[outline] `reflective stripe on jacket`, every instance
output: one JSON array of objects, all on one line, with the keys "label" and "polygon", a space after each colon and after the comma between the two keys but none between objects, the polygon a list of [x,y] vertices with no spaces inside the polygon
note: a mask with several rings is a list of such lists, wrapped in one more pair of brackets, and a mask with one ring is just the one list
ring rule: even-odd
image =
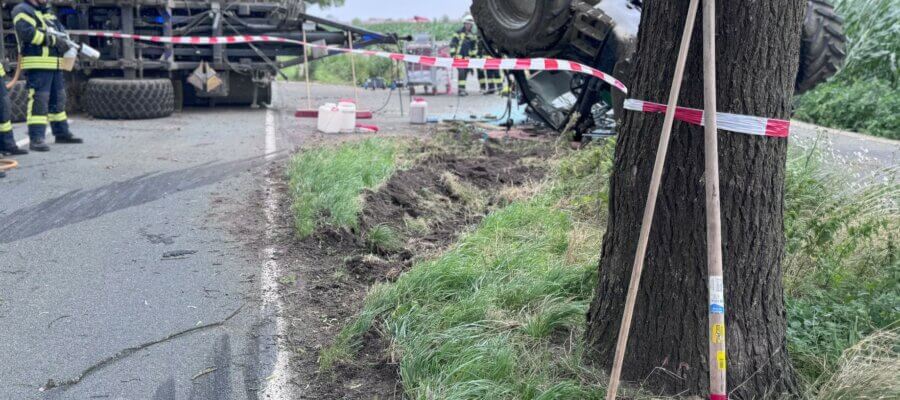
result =
[{"label": "reflective stripe on jacket", "polygon": [[59,70],[61,54],[56,47],[56,38],[47,34],[47,28],[51,27],[61,32],[65,29],[52,12],[47,8],[37,8],[26,1],[19,4],[13,10],[13,21],[20,53],[22,57],[22,68],[26,70],[34,69]]}]

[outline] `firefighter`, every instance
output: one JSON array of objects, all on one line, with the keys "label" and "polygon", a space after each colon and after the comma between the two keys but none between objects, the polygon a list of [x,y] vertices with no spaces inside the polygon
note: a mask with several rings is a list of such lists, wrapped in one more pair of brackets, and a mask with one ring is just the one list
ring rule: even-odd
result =
[{"label": "firefighter", "polygon": [[0,154],[20,155],[27,154],[28,150],[20,149],[17,145],[13,133],[13,128],[11,120],[11,107],[8,90],[5,83],[5,78],[6,72],[1,62],[0,64]]},{"label": "firefighter", "polygon": [[[470,15],[466,15],[463,20],[464,26],[456,33],[451,42],[451,56],[455,58],[472,58],[479,56],[479,41],[475,33],[475,23],[474,18]],[[467,79],[472,69],[458,69],[458,78],[459,96],[467,96]]]},{"label": "firefighter", "polygon": [[27,79],[28,99],[27,119],[28,133],[31,141],[30,149],[34,151],[50,151],[45,141],[47,125],[51,126],[56,143],[82,143],[82,139],[76,137],[70,132],[65,108],[66,96],[63,72],[60,68],[61,58],[67,49],[66,40],[59,40],[48,30],[64,31],[64,27],[50,10],[48,0],[26,0],[15,7],[12,14],[23,68]]}]

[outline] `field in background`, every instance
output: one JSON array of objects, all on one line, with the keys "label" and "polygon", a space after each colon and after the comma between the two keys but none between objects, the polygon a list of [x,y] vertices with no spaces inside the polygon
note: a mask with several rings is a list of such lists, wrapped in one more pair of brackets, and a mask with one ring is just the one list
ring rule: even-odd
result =
[{"label": "field in background", "polygon": [[845,20],[845,32],[849,41],[847,62],[843,70],[828,82],[801,96],[797,102],[796,117],[816,124],[855,131],[900,140],[900,86],[900,69],[897,58],[900,47],[900,8],[895,0],[833,0],[838,12]]},{"label": "field in background", "polygon": [[[401,22],[386,22],[375,24],[359,24],[364,28],[383,33],[396,33],[401,36],[411,35],[419,33],[427,33],[435,37],[437,41],[449,42],[454,32],[460,28],[461,24],[453,22],[437,22],[423,23]],[[331,57],[311,63],[310,77],[313,81],[322,83],[351,85],[352,79],[350,57],[346,55],[340,55]],[[357,85],[361,85],[367,78],[380,77],[391,83],[395,78],[405,80],[405,71],[401,64],[399,70],[391,60],[375,57],[355,57],[357,72]],[[302,67],[291,67],[282,71],[291,81],[299,81],[304,79]],[[400,50],[397,46],[379,46],[381,50],[396,52]]]}]

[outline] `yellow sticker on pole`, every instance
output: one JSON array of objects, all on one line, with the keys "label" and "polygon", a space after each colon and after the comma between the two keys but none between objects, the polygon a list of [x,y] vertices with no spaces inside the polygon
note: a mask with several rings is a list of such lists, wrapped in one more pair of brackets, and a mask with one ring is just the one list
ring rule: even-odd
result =
[{"label": "yellow sticker on pole", "polygon": [[717,361],[718,369],[723,371],[726,370],[727,365],[726,356],[726,352],[723,350],[721,350],[717,352]]},{"label": "yellow sticker on pole", "polygon": [[712,325],[711,332],[711,336],[710,336],[712,343],[717,344],[724,343],[725,337],[725,328],[724,324],[720,323],[715,323],[717,324]]}]

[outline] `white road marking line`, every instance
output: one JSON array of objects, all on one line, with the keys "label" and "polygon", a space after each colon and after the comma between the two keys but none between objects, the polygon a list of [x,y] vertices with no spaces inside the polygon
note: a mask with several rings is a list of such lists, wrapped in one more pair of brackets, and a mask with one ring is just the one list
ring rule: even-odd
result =
[{"label": "white road marking line", "polygon": [[30,143],[30,139],[27,137],[25,138],[20,140],[16,142],[16,145],[19,147],[23,147],[29,144]]},{"label": "white road marking line", "polygon": [[[276,250],[274,245],[277,210],[280,198],[279,194],[275,188],[276,182],[270,178],[266,178],[266,193],[264,213],[266,220],[266,240],[269,244],[264,251],[264,262],[261,275],[262,295],[262,309],[263,313],[274,311],[276,340],[276,358],[272,374],[264,383],[263,398],[271,400],[289,399],[288,387],[290,380],[289,357],[287,353],[282,350],[282,339],[285,335],[285,322],[281,315],[284,305],[278,293],[278,279],[280,272],[280,268],[275,256]],[[275,111],[270,107],[266,112],[265,129],[265,159],[269,161],[275,158],[277,149]]]}]

